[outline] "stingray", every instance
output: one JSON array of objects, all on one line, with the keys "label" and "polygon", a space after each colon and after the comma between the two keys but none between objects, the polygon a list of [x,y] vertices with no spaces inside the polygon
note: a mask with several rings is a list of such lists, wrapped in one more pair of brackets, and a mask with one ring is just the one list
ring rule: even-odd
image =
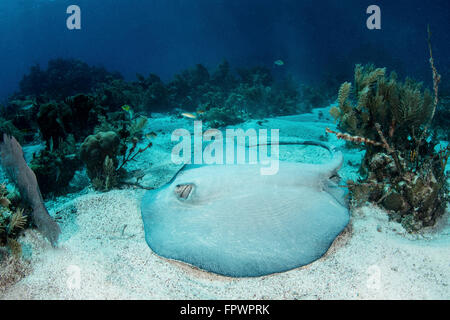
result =
[{"label": "stingray", "polygon": [[322,164],[314,164],[280,161],[278,174],[272,175],[260,175],[260,165],[250,164],[220,165],[186,165],[174,176],[170,182],[158,189],[148,191],[143,198],[141,209],[145,232],[146,242],[155,253],[166,258],[180,261],[207,271],[231,277],[253,277],[282,272],[309,264],[324,255],[334,240],[348,224],[349,216],[345,192],[337,184],[335,180],[337,173],[343,162],[342,153],[321,142],[305,141],[293,143],[320,146],[326,148],[332,155],[330,162]]}]

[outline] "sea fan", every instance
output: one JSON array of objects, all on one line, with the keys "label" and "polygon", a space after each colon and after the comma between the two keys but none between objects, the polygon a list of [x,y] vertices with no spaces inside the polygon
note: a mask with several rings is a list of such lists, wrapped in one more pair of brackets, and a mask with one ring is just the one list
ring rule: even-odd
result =
[{"label": "sea fan", "polygon": [[38,229],[51,243],[55,247],[60,233],[60,229],[57,223],[52,219],[44,205],[35,174],[28,166],[24,158],[22,148],[15,138],[4,134],[3,137],[3,141],[0,145],[1,163],[12,182],[16,184],[23,198],[30,204],[33,209],[32,214],[32,218]]}]

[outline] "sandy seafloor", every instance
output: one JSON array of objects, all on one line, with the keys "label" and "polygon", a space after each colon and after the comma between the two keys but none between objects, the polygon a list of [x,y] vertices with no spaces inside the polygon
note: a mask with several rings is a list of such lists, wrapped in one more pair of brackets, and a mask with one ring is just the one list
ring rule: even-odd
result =
[{"label": "sandy seafloor", "polygon": [[[85,177],[80,172],[73,183],[87,185],[81,191],[45,202],[50,214],[58,219],[62,230],[59,247],[55,249],[35,230],[26,230],[20,238],[28,265],[25,277],[15,284],[0,291],[0,299],[450,299],[450,228],[448,211],[435,227],[418,235],[407,234],[400,224],[388,221],[388,213],[371,205],[352,210],[350,223],[323,257],[309,265],[283,273],[254,278],[229,278],[205,272],[175,261],[170,261],[154,254],[145,242],[140,205],[145,190],[131,188],[100,193],[89,188]],[[174,144],[170,140],[171,132],[177,128],[193,129],[192,120],[159,114],[155,114],[149,120],[148,132],[155,131],[158,135],[152,148],[141,155],[128,169],[143,168],[147,174],[141,182],[144,185],[158,187],[169,181],[180,167],[171,163],[170,152]],[[315,109],[313,114],[265,119],[262,123],[255,120],[238,126],[244,128],[280,128],[280,140],[312,139],[317,140],[324,136],[326,127],[335,128],[326,109]],[[281,147],[281,159],[300,161],[326,160],[326,154],[319,147]],[[343,181],[357,177],[358,165],[363,153],[343,148],[345,161],[340,173]],[[330,135],[329,142],[342,147],[343,143]],[[29,146],[24,148],[27,158],[37,147]]]}]

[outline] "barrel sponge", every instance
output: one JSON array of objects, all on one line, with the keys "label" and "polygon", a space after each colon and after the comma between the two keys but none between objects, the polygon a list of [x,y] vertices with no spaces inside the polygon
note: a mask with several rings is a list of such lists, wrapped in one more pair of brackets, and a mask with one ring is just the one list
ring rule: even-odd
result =
[{"label": "barrel sponge", "polygon": [[86,138],[82,144],[80,150],[80,158],[86,165],[89,178],[93,179],[100,176],[102,174],[103,166],[106,156],[107,156],[114,161],[114,165],[117,165],[117,155],[120,151],[121,141],[119,136],[114,131],[109,131],[105,132],[100,132],[94,135],[91,135]]}]

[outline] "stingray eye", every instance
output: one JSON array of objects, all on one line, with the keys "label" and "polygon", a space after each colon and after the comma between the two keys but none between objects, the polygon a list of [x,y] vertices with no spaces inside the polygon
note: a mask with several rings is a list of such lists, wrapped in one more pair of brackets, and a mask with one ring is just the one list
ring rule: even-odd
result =
[{"label": "stingray eye", "polygon": [[340,181],[340,177],[337,173],[333,175],[329,178],[329,179],[334,182],[337,183],[341,182]]},{"label": "stingray eye", "polygon": [[178,184],[180,185],[176,185],[174,192],[179,199],[185,200],[188,198],[192,191],[194,186],[193,184]]}]

